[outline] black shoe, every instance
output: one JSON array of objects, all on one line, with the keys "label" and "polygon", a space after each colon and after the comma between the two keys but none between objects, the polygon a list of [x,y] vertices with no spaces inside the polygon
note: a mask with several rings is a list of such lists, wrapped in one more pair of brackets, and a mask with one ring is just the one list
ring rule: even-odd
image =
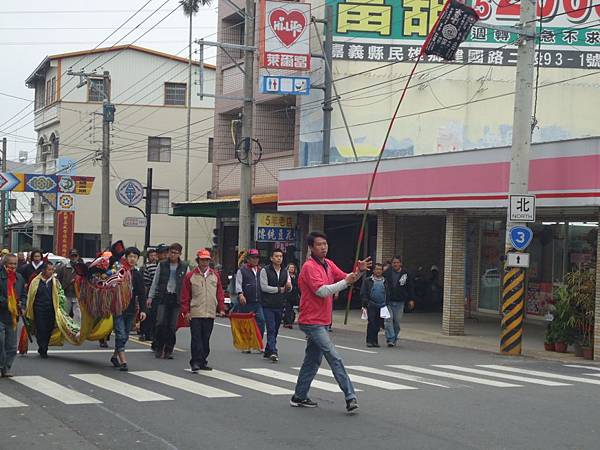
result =
[{"label": "black shoe", "polygon": [[115,368],[119,368],[121,365],[117,357],[113,356],[114,357],[111,357],[110,361]]},{"label": "black shoe", "polygon": [[163,353],[162,350],[156,350],[154,351],[155,355],[156,360],[157,359],[161,359],[163,357]]},{"label": "black shoe", "polygon": [[101,347],[99,348],[108,348],[108,343],[105,341],[101,342],[100,342],[99,346]]},{"label": "black shoe", "polygon": [[366,345],[368,348],[372,348],[375,347],[375,344],[371,343],[367,343]]},{"label": "black shoe", "polygon": [[197,364],[193,364],[192,366],[191,364],[191,372],[193,373],[197,373],[201,368],[201,366]]},{"label": "black shoe", "polygon": [[274,354],[271,355],[270,358],[273,363],[276,363],[280,360],[279,359],[278,355],[274,353]]},{"label": "black shoe", "polygon": [[356,399],[351,399],[346,401],[346,409],[349,413],[354,411],[358,409],[359,407]]},{"label": "black shoe", "polygon": [[315,402],[314,402],[308,398],[304,399],[300,399],[294,395],[291,399],[289,404],[293,407],[315,408],[319,405]]},{"label": "black shoe", "polygon": [[268,352],[264,352],[263,355],[263,357],[268,359],[269,358],[270,358],[272,354]]},{"label": "black shoe", "polygon": [[173,360],[174,358],[172,352],[165,352],[164,356],[164,360],[165,359]]},{"label": "black shoe", "polygon": [[127,363],[122,363],[120,366],[120,371],[124,372],[128,371],[128,367]]},{"label": "black shoe", "polygon": [[395,344],[391,342],[388,342],[387,344],[388,348],[389,346],[390,348],[395,346]]},{"label": "black shoe", "polygon": [[38,350],[38,352],[41,358],[43,359],[47,359],[48,357],[47,350]]},{"label": "black shoe", "polygon": [[251,354],[251,350],[246,350],[242,351],[242,353],[247,354]]},{"label": "black shoe", "polygon": [[375,343],[371,345],[376,348],[380,348],[380,345],[378,343]]},{"label": "black shoe", "polygon": [[212,367],[211,367],[207,365],[204,365],[199,367],[199,370],[206,371],[211,371],[213,370]]}]

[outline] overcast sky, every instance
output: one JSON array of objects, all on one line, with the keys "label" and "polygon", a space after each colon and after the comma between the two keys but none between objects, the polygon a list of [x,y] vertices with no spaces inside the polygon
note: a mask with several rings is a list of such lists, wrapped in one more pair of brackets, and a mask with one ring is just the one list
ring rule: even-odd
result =
[{"label": "overcast sky", "polygon": [[[46,1],[0,0],[0,58],[2,65],[0,72],[0,138],[7,136],[8,142],[9,158],[16,158],[19,150],[34,151],[36,145],[30,140],[36,136],[33,129],[33,104],[29,102],[33,97],[33,90],[26,88],[24,81],[47,55],[94,48],[122,24],[149,0],[105,0],[101,2],[91,2],[83,0],[58,0]],[[180,8],[151,30],[153,26],[167,16],[179,4],[177,0],[152,0],[134,17],[107,41],[101,47],[130,43],[177,55],[187,44],[188,34],[187,30],[188,22]],[[202,7],[194,21],[194,38],[204,37],[215,40],[217,0],[213,0],[212,6]],[[158,9],[145,23],[138,25]],[[215,63],[214,56],[205,62]],[[11,98],[5,94],[22,98]],[[10,118],[22,110],[15,118]],[[179,55],[187,56],[185,51]]]}]

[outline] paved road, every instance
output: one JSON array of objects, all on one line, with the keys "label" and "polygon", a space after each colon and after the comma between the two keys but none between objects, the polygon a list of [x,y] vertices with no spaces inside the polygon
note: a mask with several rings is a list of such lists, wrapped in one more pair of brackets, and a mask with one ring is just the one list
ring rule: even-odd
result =
[{"label": "paved road", "polygon": [[345,413],[343,396],[330,376],[326,362],[311,392],[312,399],[319,402],[319,409],[292,409],[288,403],[306,343],[299,331],[282,330],[279,364],[274,364],[257,354],[247,355],[233,351],[227,321],[215,327],[210,364],[216,369],[211,375],[187,373],[189,331],[180,331],[175,360],[156,360],[144,344],[130,343],[129,373],[122,373],[108,365],[109,354],[90,342],[81,348],[66,347],[42,361],[35,353],[15,361],[16,378],[0,380],[0,448],[30,449],[304,449],[597,449],[599,428],[596,410],[600,396],[600,366],[582,363],[577,367],[528,359],[512,359],[493,354],[404,341],[398,348],[365,349],[363,334],[337,330],[332,334],[359,391],[360,413],[350,416]]}]

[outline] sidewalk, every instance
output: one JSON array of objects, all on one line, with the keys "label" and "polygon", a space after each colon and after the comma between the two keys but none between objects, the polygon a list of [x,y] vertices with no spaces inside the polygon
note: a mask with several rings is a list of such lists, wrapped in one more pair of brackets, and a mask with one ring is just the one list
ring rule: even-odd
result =
[{"label": "sidewalk", "polygon": [[[499,354],[500,330],[500,318],[480,317],[476,319],[465,319],[465,336],[446,336],[441,333],[441,313],[412,313],[404,315],[401,324],[401,339],[485,351]],[[545,324],[526,323],[523,338],[523,356],[555,361],[584,364],[595,364],[594,362],[575,357],[573,353],[564,353],[548,352],[544,350]],[[351,310],[347,325],[343,325],[345,310],[336,310],[333,314],[333,327],[357,332],[366,333],[366,321],[360,320],[361,310]]]}]

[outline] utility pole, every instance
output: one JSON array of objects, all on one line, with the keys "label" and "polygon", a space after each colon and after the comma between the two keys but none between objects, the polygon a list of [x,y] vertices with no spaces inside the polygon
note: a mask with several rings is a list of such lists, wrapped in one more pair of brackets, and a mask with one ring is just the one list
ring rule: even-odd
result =
[{"label": "utility pole", "polygon": [[[187,93],[187,106],[186,149],[185,189],[185,202],[189,201],[190,195],[190,151],[191,129],[191,103],[192,69],[192,29],[193,13],[191,11],[189,17],[189,25],[188,70]],[[187,215],[184,219],[184,256],[187,261],[189,252],[189,218]],[[199,64],[203,64],[202,60]]]},{"label": "utility pole", "polygon": [[102,193],[101,216],[101,248],[106,249],[110,247],[110,154],[110,125],[114,120],[115,107],[110,102],[110,75],[108,71],[103,71],[103,88],[104,92],[103,111],[103,129],[102,152]]},{"label": "utility pole", "polygon": [[[536,0],[521,0],[520,5],[520,34],[516,72],[514,112],[509,185],[509,195],[526,195],[529,190],[529,164],[532,130],[532,113],[535,49]],[[521,355],[521,346],[525,305],[525,270],[520,268],[506,268],[503,282],[502,327],[500,349],[502,353],[514,355]],[[524,224],[510,222],[510,206],[507,212],[506,235],[506,254],[511,249],[509,235],[511,227]]]},{"label": "utility pole", "polygon": [[242,163],[240,169],[240,194],[238,248],[240,251],[249,249],[251,237],[251,212],[252,178],[252,167],[251,154],[253,123],[254,75],[254,62],[255,52],[251,49],[255,44],[255,21],[254,0],[246,0],[245,4],[244,65],[244,97],[242,115],[242,139],[241,143],[243,155],[241,159]]},{"label": "utility pole", "polygon": [[322,109],[323,111],[323,141],[322,164],[330,164],[331,140],[331,132],[332,102],[332,86],[333,82],[332,75],[332,67],[333,23],[333,13],[331,4],[325,7],[324,34],[323,55],[325,68],[324,81],[324,100]]},{"label": "utility pole", "polygon": [[145,197],[145,215],[146,221],[145,234],[144,249],[146,253],[150,246],[151,232],[151,226],[152,208],[151,210],[152,199],[153,169],[148,167],[147,172],[146,190]]},{"label": "utility pole", "polygon": [[[0,230],[1,244],[4,249],[6,239],[5,241],[6,225],[6,203],[7,203],[5,191],[1,191],[0,216],[1,216],[0,225]],[[7,138],[2,138],[2,171],[4,174],[7,170]]]}]

